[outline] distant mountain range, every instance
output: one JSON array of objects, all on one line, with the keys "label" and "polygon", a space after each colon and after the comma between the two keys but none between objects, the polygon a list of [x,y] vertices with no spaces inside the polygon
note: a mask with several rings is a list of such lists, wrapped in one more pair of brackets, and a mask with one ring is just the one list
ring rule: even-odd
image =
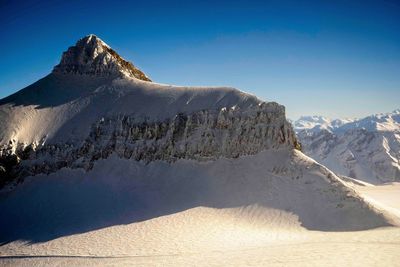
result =
[{"label": "distant mountain range", "polygon": [[361,119],[336,119],[334,120],[320,116],[304,116],[292,123],[302,145],[304,153],[330,168],[336,173],[376,184],[386,182],[400,181],[400,109],[392,112],[372,115]]}]

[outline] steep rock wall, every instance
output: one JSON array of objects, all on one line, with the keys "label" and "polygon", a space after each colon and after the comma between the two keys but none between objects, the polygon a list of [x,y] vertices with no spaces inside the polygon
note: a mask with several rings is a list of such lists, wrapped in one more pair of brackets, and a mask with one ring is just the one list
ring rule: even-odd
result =
[{"label": "steep rock wall", "polygon": [[31,144],[27,145],[11,143],[0,151],[3,160],[13,157],[14,166],[7,165],[5,172],[11,177],[23,177],[40,173],[50,173],[64,167],[91,169],[95,160],[106,158],[114,152],[120,157],[147,162],[158,160],[172,162],[178,159],[211,160],[222,157],[235,158],[244,155],[251,155],[267,149],[286,147],[291,148],[300,147],[290,124],[286,121],[284,107],[276,103],[261,103],[263,104],[243,110],[235,109],[205,110],[189,114],[180,113],[172,118],[159,122],[140,121],[133,115],[117,115],[100,119],[92,125],[89,136],[82,143],[61,143],[45,145]]}]

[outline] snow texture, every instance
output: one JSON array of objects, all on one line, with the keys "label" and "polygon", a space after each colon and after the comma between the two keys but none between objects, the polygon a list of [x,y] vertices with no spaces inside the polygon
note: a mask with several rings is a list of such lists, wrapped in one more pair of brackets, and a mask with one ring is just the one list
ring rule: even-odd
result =
[{"label": "snow texture", "polygon": [[159,266],[194,265],[223,265],[224,260],[235,266],[280,264],[294,266],[316,264],[323,265],[338,261],[347,266],[361,263],[368,266],[387,266],[397,263],[400,238],[399,228],[381,228],[374,230],[360,231],[394,223],[388,213],[364,202],[354,191],[329,170],[297,151],[284,149],[278,150],[271,149],[251,156],[202,162],[181,159],[173,163],[155,161],[148,164],[121,158],[115,155],[95,162],[94,168],[88,172],[77,169],[64,168],[55,173],[28,178],[12,192],[0,194],[0,201],[0,230],[0,262],[26,266],[34,264],[41,265],[155,265]]}]

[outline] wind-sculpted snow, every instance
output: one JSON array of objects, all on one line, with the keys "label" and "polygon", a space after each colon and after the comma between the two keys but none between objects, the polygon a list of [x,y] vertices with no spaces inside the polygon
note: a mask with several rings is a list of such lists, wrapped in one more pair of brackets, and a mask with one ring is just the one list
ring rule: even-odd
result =
[{"label": "wind-sculpted snow", "polygon": [[[190,233],[182,234],[176,242],[183,242],[192,235],[203,234],[204,226],[209,224],[198,218],[207,218],[209,211],[200,212],[195,216],[181,216],[183,211],[191,209],[208,208],[218,213],[233,208],[231,216],[237,219],[232,224],[236,227],[223,230],[229,235],[239,233],[241,228],[255,230],[257,240],[257,233],[267,234],[273,240],[284,232],[291,234],[307,229],[325,231],[341,231],[360,230],[392,225],[383,214],[364,202],[352,189],[347,187],[337,176],[316,162],[297,151],[283,148],[267,150],[254,155],[231,159],[222,158],[211,161],[200,162],[195,160],[180,159],[174,162],[156,161],[147,163],[121,158],[115,155],[95,162],[92,170],[86,172],[80,169],[64,168],[48,175],[41,174],[34,177],[29,177],[11,193],[0,192],[0,224],[0,245],[10,242],[27,241],[32,244],[55,240],[64,236],[71,236],[119,225],[123,226],[136,225],[140,231],[127,239],[125,243],[136,242],[142,238],[144,246],[153,231],[158,232],[159,228],[149,228],[145,226],[150,220],[172,215],[173,220],[171,224],[162,228],[164,233],[180,232],[187,222],[195,221],[199,224],[190,228]],[[212,225],[208,240],[217,238]],[[157,240],[164,242],[172,239],[158,234]],[[229,221],[217,214],[221,224],[226,226]],[[8,246],[0,247],[0,255],[4,255]],[[128,234],[131,230],[125,229],[124,233]]]}]

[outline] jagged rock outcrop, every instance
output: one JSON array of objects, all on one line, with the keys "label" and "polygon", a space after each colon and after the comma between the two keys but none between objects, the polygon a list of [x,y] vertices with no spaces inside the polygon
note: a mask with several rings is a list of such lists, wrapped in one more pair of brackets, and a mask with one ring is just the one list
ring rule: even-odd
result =
[{"label": "jagged rock outcrop", "polygon": [[129,77],[133,77],[145,81],[151,81],[149,77],[131,63],[122,58],[110,47],[96,36],[92,34],[79,40],[75,46],[70,47],[67,51],[63,53],[60,64],[54,67],[53,73],[61,73],[93,75],[116,76],[125,75]]}]

